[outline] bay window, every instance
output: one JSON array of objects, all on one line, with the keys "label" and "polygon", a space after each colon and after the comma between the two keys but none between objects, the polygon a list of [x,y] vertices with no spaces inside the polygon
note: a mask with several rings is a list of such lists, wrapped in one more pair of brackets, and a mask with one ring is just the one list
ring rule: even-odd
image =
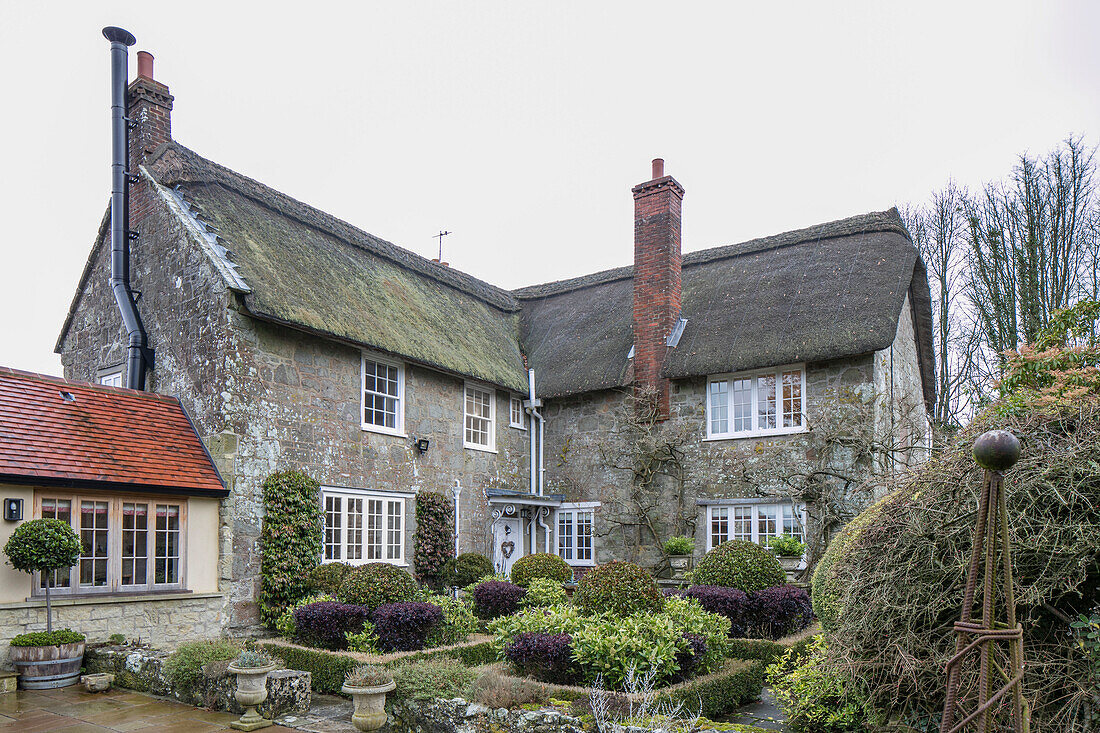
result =
[{"label": "bay window", "polygon": [[803,364],[714,377],[708,380],[706,399],[706,434],[708,439],[718,439],[799,432],[805,429],[805,369]]},{"label": "bay window", "polygon": [[[51,492],[37,497],[36,517],[62,520],[72,527],[81,541],[81,554],[74,568],[57,570],[52,573],[51,592],[74,593],[130,592],[164,589],[180,589],[184,587],[183,566],[184,556],[183,537],[187,505],[185,500],[175,498],[121,497],[58,494]],[[44,591],[47,581],[46,574],[40,574],[35,590],[36,595]]]},{"label": "bay window", "polygon": [[405,500],[410,494],[371,491],[358,489],[321,487],[321,497],[324,521],[322,562],[344,562],[352,564],[378,562],[405,565],[405,527]]}]

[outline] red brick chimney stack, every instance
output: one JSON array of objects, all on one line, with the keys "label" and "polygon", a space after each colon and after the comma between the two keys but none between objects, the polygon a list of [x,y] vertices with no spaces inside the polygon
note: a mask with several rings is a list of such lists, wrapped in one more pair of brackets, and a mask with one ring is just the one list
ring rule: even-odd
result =
[{"label": "red brick chimney stack", "polygon": [[150,154],[161,144],[171,140],[171,112],[174,100],[167,86],[154,79],[153,65],[154,57],[148,52],[140,50],[137,54],[138,75],[128,88],[129,104],[127,114],[137,125],[130,132],[130,172],[137,173],[137,166],[145,163]]},{"label": "red brick chimney stack", "polygon": [[669,415],[669,381],[659,375],[667,348],[666,341],[681,313],[681,209],[684,189],[673,177],[664,175],[664,160],[657,157],[652,163],[652,179],[632,188],[635,203],[633,328],[635,352],[634,361],[634,380],[637,387],[656,389],[660,414],[663,418]]}]

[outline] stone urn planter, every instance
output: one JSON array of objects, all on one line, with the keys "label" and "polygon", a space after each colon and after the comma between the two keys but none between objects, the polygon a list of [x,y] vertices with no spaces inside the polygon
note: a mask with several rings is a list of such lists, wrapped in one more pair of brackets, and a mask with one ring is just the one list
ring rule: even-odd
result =
[{"label": "stone urn planter", "polygon": [[60,688],[76,684],[79,680],[85,648],[85,641],[52,645],[32,646],[10,646],[10,654],[13,665],[20,675],[20,683],[23,688],[30,690]]},{"label": "stone urn planter", "polygon": [[270,663],[262,667],[239,667],[235,661],[227,667],[227,672],[236,675],[236,684],[235,699],[246,710],[241,718],[230,723],[230,727],[237,730],[252,731],[272,725],[272,721],[265,719],[256,712],[256,707],[264,702],[268,696],[266,683],[268,675],[277,668],[276,664]]},{"label": "stone urn planter", "polygon": [[691,555],[669,555],[668,559],[673,579],[682,579],[687,572],[691,569],[693,556]]},{"label": "stone urn planter", "polygon": [[794,580],[800,568],[802,561],[802,556],[798,555],[776,555],[781,567],[786,573],[788,580]]},{"label": "stone urn planter", "polygon": [[387,722],[387,715],[385,711],[386,693],[396,688],[392,678],[389,682],[375,686],[365,686],[361,687],[344,684],[342,688],[342,692],[351,696],[353,700],[354,710],[352,717],[352,723],[358,731],[372,731],[380,728]]}]

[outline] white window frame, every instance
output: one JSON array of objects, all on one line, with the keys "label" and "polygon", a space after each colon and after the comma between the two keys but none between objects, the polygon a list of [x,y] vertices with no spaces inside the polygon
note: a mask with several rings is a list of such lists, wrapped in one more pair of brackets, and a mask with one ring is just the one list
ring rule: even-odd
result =
[{"label": "white window frame", "polygon": [[[808,431],[806,410],[807,398],[805,364],[790,364],[781,366],[727,374],[715,375],[708,378],[704,397],[705,407],[705,440],[723,440],[753,437],[795,434]],[[783,412],[782,379],[783,373],[800,369],[801,379],[801,425],[789,427],[781,427]],[[776,428],[758,428],[758,376],[774,375],[776,379]],[[737,431],[732,430],[733,418],[732,390],[728,386],[735,380],[749,379],[751,384],[750,415],[750,429]],[[712,385],[719,382],[727,382],[727,419],[730,430],[721,433],[713,431],[712,418],[712,403],[711,399]]]},{"label": "white window frame", "polygon": [[[361,428],[365,431],[402,437],[409,437],[404,433],[405,389],[405,367],[404,363],[363,351],[361,355],[360,386],[360,408],[359,412]],[[391,428],[370,423],[365,420],[366,400],[366,382],[365,365],[368,360],[372,362],[396,368],[398,385],[396,399],[395,426]],[[382,394],[373,391],[372,394]],[[394,395],[384,395],[390,397]]]},{"label": "white window frame", "polygon": [[[407,500],[416,495],[408,492],[394,492],[344,487],[322,486],[319,495],[323,516],[323,532],[322,563],[341,562],[356,565],[381,562],[407,568],[405,548],[408,534]],[[358,557],[349,559],[349,499],[362,502],[359,514],[360,524],[357,530],[361,533],[359,547]],[[339,557],[330,556],[329,546],[334,544],[329,542],[329,498],[339,500],[340,521],[339,536],[336,544],[340,547]],[[370,526],[370,501],[381,501],[381,512],[380,526],[374,530]],[[400,518],[399,539],[394,543],[390,535],[391,504],[397,504],[396,516]],[[372,531],[380,532],[380,557],[370,557],[369,547]],[[396,557],[389,557],[391,545],[397,548]]]},{"label": "white window frame", "polygon": [[[726,533],[723,542],[732,539],[745,539],[736,532],[735,514],[741,513],[742,522],[747,511],[750,527],[748,540],[761,545],[767,538],[789,533],[785,531],[788,509],[792,523],[796,518],[801,527],[801,541],[806,542],[806,533],[807,511],[805,506],[788,502],[756,502],[729,500],[716,503],[704,505],[705,515],[706,549],[710,552],[716,545],[713,523],[717,517],[719,522],[724,521],[720,518],[725,512],[726,520]],[[776,519],[776,533],[761,533],[760,520],[762,514],[774,512]]]},{"label": "white window frame", "polygon": [[[596,565],[596,535],[594,526],[596,510],[601,506],[601,502],[568,502],[560,504],[555,511],[554,520],[554,545],[557,549],[558,554],[571,566],[578,567],[592,567]],[[580,551],[576,541],[579,537],[580,524],[578,515],[583,513],[590,515],[590,557],[586,559],[578,559],[575,555]],[[566,557],[565,548],[562,547],[561,524],[564,518],[562,514],[568,514],[571,541],[569,549],[571,557]]]},{"label": "white window frame", "polygon": [[105,386],[116,387],[120,388],[125,386],[123,379],[123,371],[121,366],[111,370],[102,372],[98,375],[98,384]]},{"label": "white window frame", "polygon": [[[523,404],[523,399],[520,395],[510,395],[509,406],[509,427],[522,430],[526,430],[527,426]],[[518,420],[517,417],[517,407],[518,409]]]},{"label": "white window frame", "polygon": [[[98,502],[107,504],[107,532],[106,585],[81,585],[81,561],[68,570],[54,571],[60,574],[69,573],[68,587],[51,586],[51,595],[130,595],[159,591],[186,590],[188,499],[180,496],[53,491],[44,490],[35,493],[33,517],[42,518],[44,501],[58,500],[70,502],[70,525],[81,539],[81,502]],[[146,536],[146,582],[122,585],[123,504],[143,504],[147,505]],[[157,555],[157,534],[156,517],[158,505],[178,507],[178,529],[173,530],[176,534],[176,581],[171,583],[157,583],[155,572]],[[40,583],[40,574],[32,574],[32,597],[44,597],[45,590]]]},{"label": "white window frame", "polygon": [[[464,448],[486,452],[496,453],[496,392],[493,387],[473,382],[465,382],[462,397],[462,412],[463,418],[461,428]],[[485,419],[480,415],[473,415],[467,412],[467,398],[471,390],[483,393],[488,395],[489,413],[488,421],[489,425],[487,444],[474,443],[467,440],[467,418],[472,417],[479,419]]]}]

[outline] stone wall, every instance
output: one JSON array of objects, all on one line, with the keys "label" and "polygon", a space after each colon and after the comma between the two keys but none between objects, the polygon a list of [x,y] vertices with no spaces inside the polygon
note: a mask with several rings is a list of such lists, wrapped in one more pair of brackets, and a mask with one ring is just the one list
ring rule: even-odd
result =
[{"label": "stone wall", "polygon": [[[226,600],[220,593],[202,594],[168,594],[161,596],[143,596],[103,598],[64,598],[52,600],[54,628],[70,628],[87,636],[88,643],[106,642],[112,634],[121,634],[128,640],[172,648],[184,641],[218,637],[224,634],[227,625]],[[8,643],[17,634],[46,630],[46,612],[44,599],[0,605],[0,668],[11,669]]]},{"label": "stone wall", "polygon": [[585,729],[583,721],[553,710],[493,709],[481,704],[457,698],[452,700],[417,701],[411,700],[393,703],[389,707],[389,724],[392,729],[420,733],[482,733],[486,731],[525,731],[529,733],[582,733]]}]

